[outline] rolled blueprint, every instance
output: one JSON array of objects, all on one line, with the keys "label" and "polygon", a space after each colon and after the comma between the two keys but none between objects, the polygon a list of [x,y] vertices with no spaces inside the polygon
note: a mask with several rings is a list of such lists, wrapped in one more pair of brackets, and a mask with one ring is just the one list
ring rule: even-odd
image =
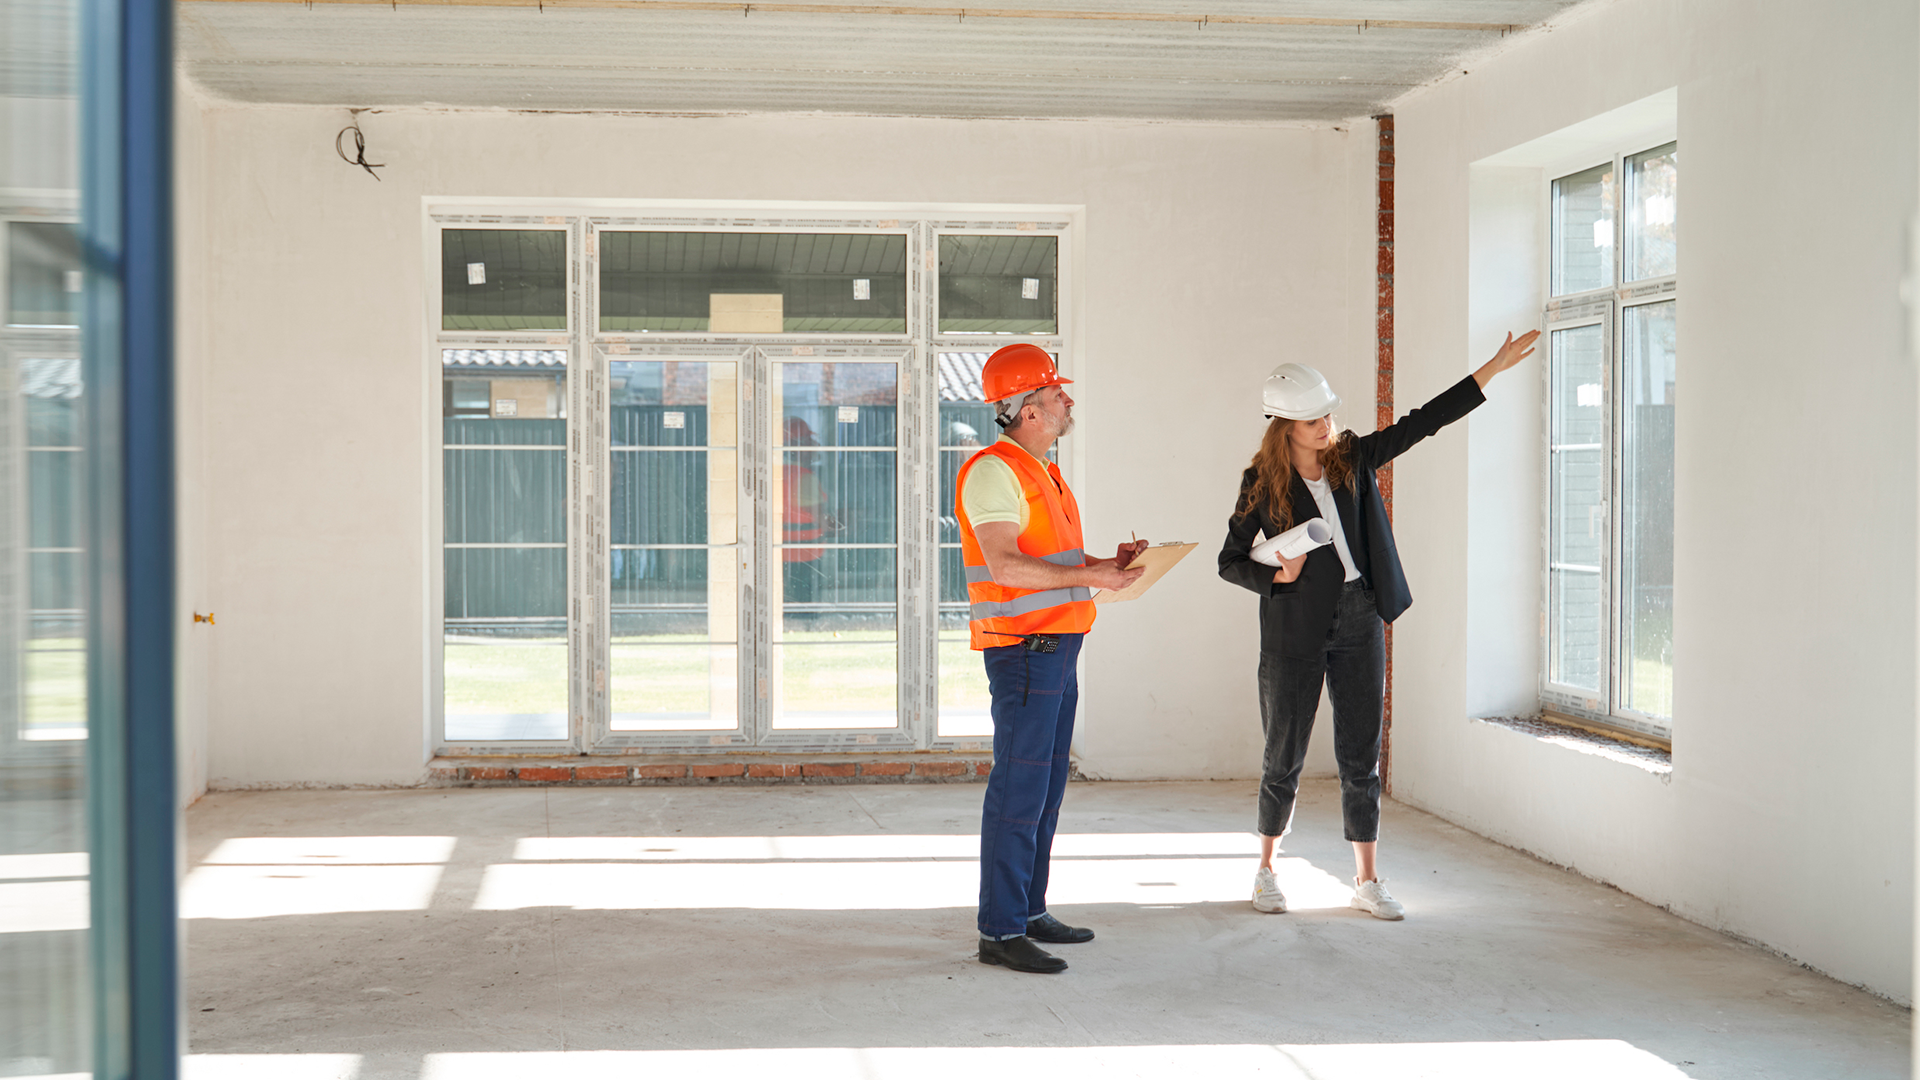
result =
[{"label": "rolled blueprint", "polygon": [[1271,539],[1255,542],[1249,554],[1254,561],[1271,566],[1279,566],[1282,559],[1296,558],[1333,541],[1332,529],[1325,519],[1316,517]]}]

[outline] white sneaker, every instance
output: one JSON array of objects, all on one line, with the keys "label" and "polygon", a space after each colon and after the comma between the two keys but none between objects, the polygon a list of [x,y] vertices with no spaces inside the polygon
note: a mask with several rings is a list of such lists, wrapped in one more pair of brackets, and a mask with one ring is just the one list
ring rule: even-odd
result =
[{"label": "white sneaker", "polygon": [[1360,883],[1356,880],[1356,888],[1349,905],[1353,908],[1367,911],[1376,918],[1392,921],[1404,919],[1404,906],[1392,897],[1384,885],[1384,878]]},{"label": "white sneaker", "polygon": [[1286,899],[1277,885],[1274,874],[1270,869],[1263,868],[1256,871],[1255,886],[1252,901],[1255,910],[1265,913],[1284,913],[1287,909]]}]

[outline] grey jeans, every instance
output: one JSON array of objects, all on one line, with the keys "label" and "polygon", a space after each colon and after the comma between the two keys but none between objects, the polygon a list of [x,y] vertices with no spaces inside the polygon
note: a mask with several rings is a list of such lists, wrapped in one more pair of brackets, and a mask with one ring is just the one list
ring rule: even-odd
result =
[{"label": "grey jeans", "polygon": [[1265,741],[1263,776],[1258,795],[1258,832],[1265,836],[1283,836],[1290,831],[1300,776],[1323,684],[1329,689],[1346,840],[1358,842],[1377,841],[1381,787],[1379,764],[1382,734],[1385,667],[1384,626],[1375,609],[1375,594],[1357,581],[1345,584],[1325,645],[1313,659],[1301,659],[1262,652],[1259,668],[1259,690]]}]

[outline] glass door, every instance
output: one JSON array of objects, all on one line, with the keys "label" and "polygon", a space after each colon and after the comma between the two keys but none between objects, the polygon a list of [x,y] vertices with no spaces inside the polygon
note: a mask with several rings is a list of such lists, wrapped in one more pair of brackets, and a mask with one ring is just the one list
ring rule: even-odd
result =
[{"label": "glass door", "polygon": [[740,462],[743,354],[716,358],[683,352],[607,355],[609,492],[608,553],[611,733],[721,733],[721,744],[741,730],[742,586],[748,571],[752,514]]},{"label": "glass door", "polygon": [[901,731],[900,625],[899,428],[901,365],[913,354],[900,350],[818,349],[769,347],[772,427],[769,433],[772,550],[767,604],[775,605],[770,630],[771,697],[768,734],[808,731]]}]

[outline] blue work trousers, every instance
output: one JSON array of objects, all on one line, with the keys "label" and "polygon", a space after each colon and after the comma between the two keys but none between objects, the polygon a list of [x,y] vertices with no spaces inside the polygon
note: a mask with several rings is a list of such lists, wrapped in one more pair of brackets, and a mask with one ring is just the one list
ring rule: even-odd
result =
[{"label": "blue work trousers", "polygon": [[1069,753],[1078,698],[1077,661],[1085,635],[1063,634],[1054,653],[1029,652],[1021,643],[983,650],[992,702],[994,760],[984,799],[981,836],[981,879],[978,924],[980,935],[996,937],[1026,933],[1027,919],[1045,913],[1050,854],[1069,771]]}]

